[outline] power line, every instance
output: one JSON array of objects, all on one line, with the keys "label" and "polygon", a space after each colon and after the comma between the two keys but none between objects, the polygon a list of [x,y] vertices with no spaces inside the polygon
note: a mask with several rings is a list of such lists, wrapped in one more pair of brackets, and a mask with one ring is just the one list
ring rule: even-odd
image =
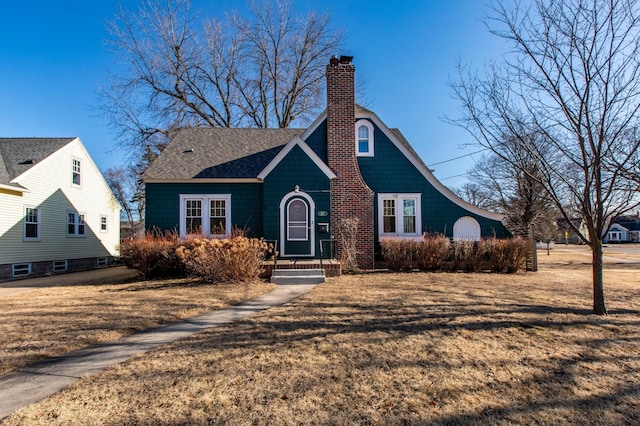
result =
[{"label": "power line", "polygon": [[428,167],[430,167],[446,163],[453,161],[470,156],[487,150],[487,148],[483,148],[483,149],[470,153],[466,154],[456,157],[446,160],[435,163],[429,164]]},{"label": "power line", "polygon": [[440,181],[454,178],[459,177],[465,176],[470,174],[473,172],[467,172],[465,173],[456,175],[443,178],[442,178],[437,179]]}]

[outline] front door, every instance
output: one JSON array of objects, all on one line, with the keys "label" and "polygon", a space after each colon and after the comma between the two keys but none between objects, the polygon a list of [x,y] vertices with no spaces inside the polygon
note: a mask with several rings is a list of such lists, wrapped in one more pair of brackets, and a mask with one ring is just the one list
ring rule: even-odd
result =
[{"label": "front door", "polygon": [[314,218],[315,212],[315,205],[312,198],[307,194],[303,192],[294,192],[286,195],[282,200],[280,207],[281,214],[280,227],[280,237],[281,255],[285,257],[297,257],[314,256],[315,240]]}]

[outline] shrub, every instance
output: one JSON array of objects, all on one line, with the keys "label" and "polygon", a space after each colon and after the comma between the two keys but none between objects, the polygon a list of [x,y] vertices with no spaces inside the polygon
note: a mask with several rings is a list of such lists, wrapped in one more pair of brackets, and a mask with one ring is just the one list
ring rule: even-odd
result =
[{"label": "shrub", "polygon": [[425,235],[422,241],[415,244],[416,251],[415,255],[416,259],[416,265],[420,270],[427,271],[441,271],[445,262],[450,257],[451,245],[449,238],[443,235]]},{"label": "shrub", "polygon": [[265,255],[271,248],[264,240],[246,237],[240,233],[234,233],[233,237],[226,239],[213,239],[195,238],[188,240],[174,251],[190,275],[196,276],[207,282],[244,282],[256,280],[262,271],[262,261]]},{"label": "shrub", "polygon": [[359,218],[354,217],[352,218],[344,218],[339,221],[337,229],[338,238],[341,244],[340,259],[342,272],[351,273],[355,273],[359,271],[359,266],[357,260],[358,251],[357,246]]},{"label": "shrub", "polygon": [[485,247],[482,241],[478,242],[474,241],[458,240],[453,243],[453,253],[452,270],[454,271],[461,270],[465,272],[478,272],[484,269],[484,261],[486,252]]},{"label": "shrub", "polygon": [[484,241],[485,246],[487,251],[491,267],[493,272],[510,273],[516,272],[524,266],[527,254],[531,247],[531,242],[521,238],[517,238],[505,240],[500,240],[496,238],[492,238]]},{"label": "shrub", "polygon": [[384,239],[380,241],[382,257],[387,261],[387,268],[393,271],[401,271],[408,272],[412,270],[415,257],[416,248],[416,244],[414,241],[404,240]]},{"label": "shrub", "polygon": [[183,274],[184,270],[180,261],[175,254],[175,249],[179,246],[180,242],[178,235],[174,232],[170,232],[162,234],[156,232],[147,234],[143,237],[128,241],[122,243],[120,256],[123,262],[128,268],[135,269],[143,273],[145,279],[162,278],[179,276]]}]

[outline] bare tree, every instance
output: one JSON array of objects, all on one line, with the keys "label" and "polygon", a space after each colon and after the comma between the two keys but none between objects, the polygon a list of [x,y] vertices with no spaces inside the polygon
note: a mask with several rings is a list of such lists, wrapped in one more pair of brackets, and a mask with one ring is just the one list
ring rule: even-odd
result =
[{"label": "bare tree", "polygon": [[[571,0],[561,1],[539,0],[526,9],[519,3],[511,9],[499,2],[492,7],[493,15],[487,22],[492,33],[513,43],[514,50],[501,66],[494,65],[487,70],[487,75],[466,74],[462,68],[460,81],[452,85],[455,95],[462,103],[464,115],[457,123],[472,133],[480,144],[490,149],[501,158],[518,166],[512,151],[499,142],[511,137],[539,166],[538,182],[542,185],[567,222],[592,251],[593,267],[593,312],[606,315],[603,275],[603,236],[612,218],[638,206],[638,184],[626,176],[626,171],[633,168],[632,161],[640,141],[628,139],[629,133],[638,128],[640,116],[640,15],[638,3],[633,0]],[[539,135],[547,149],[543,151],[526,136],[533,134]],[[582,218],[586,232],[573,225],[576,213]]]},{"label": "bare tree", "polygon": [[[541,178],[538,163],[520,145],[518,141],[511,138],[501,141],[496,141],[496,147],[500,146],[501,152],[510,152],[510,161],[506,161],[496,154],[490,152],[477,161],[469,172],[469,176],[477,190],[475,195],[482,203],[482,207],[505,215],[505,225],[513,232],[528,231],[532,225],[536,225],[547,217],[553,208],[553,204],[544,187],[540,182]],[[544,153],[545,149],[543,142],[534,135],[528,135],[528,143],[538,145],[537,149]]]},{"label": "bare tree", "polygon": [[137,235],[145,227],[141,222],[144,216],[145,203],[144,188],[144,184],[141,179],[141,169],[134,167],[113,167],[102,172],[105,179],[121,206],[125,215],[133,236]]},{"label": "bare tree", "polygon": [[112,74],[109,87],[101,92],[101,109],[109,118],[120,146],[131,149],[139,156],[145,147],[156,147],[172,130],[187,126],[210,127],[233,127],[241,125],[260,127],[288,127],[297,121],[302,123],[318,112],[323,103],[324,66],[327,59],[341,44],[343,35],[331,29],[329,16],[311,12],[305,15],[297,15],[287,0],[270,1],[260,0],[252,4],[248,18],[231,12],[227,17],[206,19],[191,12],[189,0],[144,0],[138,12],[120,9],[115,21],[109,24],[110,44],[120,63]]}]

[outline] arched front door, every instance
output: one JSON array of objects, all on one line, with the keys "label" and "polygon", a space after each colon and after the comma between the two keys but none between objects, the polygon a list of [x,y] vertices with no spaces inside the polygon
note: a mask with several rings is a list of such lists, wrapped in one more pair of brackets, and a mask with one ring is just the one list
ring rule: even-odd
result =
[{"label": "arched front door", "polygon": [[291,192],[284,197],[280,204],[280,254],[285,257],[310,256],[315,256],[315,227],[314,223],[315,211],[315,204],[312,198],[307,194],[303,192]]}]

